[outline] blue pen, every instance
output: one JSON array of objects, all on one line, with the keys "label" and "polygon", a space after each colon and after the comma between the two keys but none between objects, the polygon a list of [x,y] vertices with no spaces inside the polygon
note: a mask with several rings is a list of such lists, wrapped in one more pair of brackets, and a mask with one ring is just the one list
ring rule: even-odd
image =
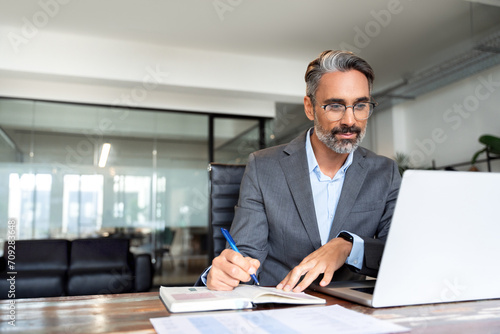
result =
[{"label": "blue pen", "polygon": [[[228,231],[226,229],[222,228],[221,229],[221,230],[224,236],[232,249],[237,252],[241,254],[241,253],[238,249],[232,237]],[[261,285],[260,284],[255,274],[251,274],[251,278],[254,280],[257,285]]]}]

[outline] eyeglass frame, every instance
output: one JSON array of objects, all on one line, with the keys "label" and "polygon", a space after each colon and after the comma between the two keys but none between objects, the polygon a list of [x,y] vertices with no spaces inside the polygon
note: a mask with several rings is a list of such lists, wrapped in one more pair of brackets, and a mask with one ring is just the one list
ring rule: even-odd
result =
[{"label": "eyeglass frame", "polygon": [[[346,110],[347,112],[347,108],[352,108],[353,112],[353,115],[356,120],[361,121],[367,120],[373,113],[373,111],[378,104],[378,103],[374,101],[371,101],[367,102],[358,102],[352,105],[347,105],[340,103],[334,102],[336,103],[330,103],[320,106],[324,111],[327,116],[328,119],[333,122],[336,121],[341,120],[345,115]],[[340,118],[333,120],[331,120],[328,116],[329,111],[326,111],[326,107],[333,104],[335,104],[344,106],[344,110]],[[371,106],[370,111],[367,117],[365,118],[360,119],[356,116],[356,112],[354,108],[354,107],[359,104],[370,104]]]}]

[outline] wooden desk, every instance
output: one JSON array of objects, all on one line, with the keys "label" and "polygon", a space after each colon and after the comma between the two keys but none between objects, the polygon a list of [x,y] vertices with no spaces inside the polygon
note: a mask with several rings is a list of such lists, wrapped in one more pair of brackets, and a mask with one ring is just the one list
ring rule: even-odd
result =
[{"label": "wooden desk", "polygon": [[[111,333],[115,332],[156,333],[148,319],[170,315],[159,299],[157,292],[146,293],[66,297],[27,299],[16,300],[15,319],[15,327],[8,324],[10,300],[0,300],[0,333]],[[411,333],[500,333],[500,300],[492,300],[404,307],[377,309],[365,307],[315,292],[309,293],[327,299],[327,305],[339,304],[344,307],[382,319],[391,321],[400,325],[412,328]],[[263,310],[283,307],[272,304],[258,307],[257,310]]]}]

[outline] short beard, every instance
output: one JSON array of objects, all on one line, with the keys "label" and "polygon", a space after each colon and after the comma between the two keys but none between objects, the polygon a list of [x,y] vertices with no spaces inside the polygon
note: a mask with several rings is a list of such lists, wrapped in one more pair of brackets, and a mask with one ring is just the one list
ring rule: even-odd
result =
[{"label": "short beard", "polygon": [[[339,127],[334,127],[330,132],[322,127],[319,122],[315,115],[314,124],[314,130],[319,140],[323,143],[330,149],[337,153],[342,154],[348,154],[356,150],[363,139],[366,133],[366,126],[362,129],[357,126],[345,127],[347,126]],[[335,135],[339,133],[356,133],[356,139],[337,139]]]}]

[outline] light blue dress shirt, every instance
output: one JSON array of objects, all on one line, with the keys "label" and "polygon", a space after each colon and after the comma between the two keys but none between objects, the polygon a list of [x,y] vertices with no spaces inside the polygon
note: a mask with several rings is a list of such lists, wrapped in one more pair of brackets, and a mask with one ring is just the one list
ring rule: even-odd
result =
[{"label": "light blue dress shirt", "polygon": [[[306,152],[307,156],[309,173],[312,190],[317,221],[321,239],[321,245],[327,244],[331,227],[335,214],[345,178],[345,174],[350,165],[352,164],[354,151],[349,154],[344,164],[332,179],[322,173],[315,157],[310,138],[313,130],[311,128],[306,139]],[[344,231],[353,236],[353,247],[348,258],[347,257],[346,263],[355,267],[361,269],[363,264],[364,248],[364,241],[358,236],[348,231]]]}]

